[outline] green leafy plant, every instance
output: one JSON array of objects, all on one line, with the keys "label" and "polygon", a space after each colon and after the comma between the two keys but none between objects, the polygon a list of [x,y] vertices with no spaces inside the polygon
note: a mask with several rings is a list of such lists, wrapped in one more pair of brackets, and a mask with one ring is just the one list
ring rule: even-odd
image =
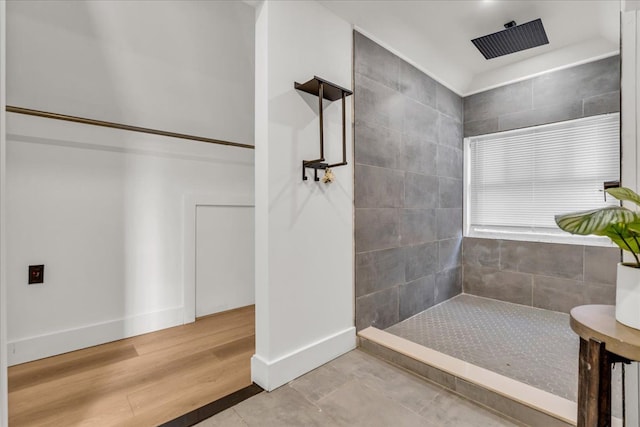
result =
[{"label": "green leafy plant", "polygon": [[[631,252],[636,262],[633,267],[640,268],[640,214],[625,207],[617,206],[609,206],[604,208],[559,215],[555,215],[555,221],[561,229],[572,234],[605,236],[622,249]],[[640,195],[625,187],[607,189],[606,192],[620,201],[631,201],[640,207]]]}]

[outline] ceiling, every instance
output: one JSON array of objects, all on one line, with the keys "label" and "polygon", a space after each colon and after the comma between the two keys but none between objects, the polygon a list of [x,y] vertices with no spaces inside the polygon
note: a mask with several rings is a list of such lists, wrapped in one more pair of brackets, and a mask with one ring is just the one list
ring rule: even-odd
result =
[{"label": "ceiling", "polygon": [[[361,32],[415,65],[446,86],[464,96],[548,71],[610,56],[619,52],[619,0],[421,0],[319,0],[323,5],[352,24]],[[502,30],[505,23],[513,20],[521,24],[541,17],[548,36],[549,44],[487,61],[473,45],[470,40],[477,37]]]}]

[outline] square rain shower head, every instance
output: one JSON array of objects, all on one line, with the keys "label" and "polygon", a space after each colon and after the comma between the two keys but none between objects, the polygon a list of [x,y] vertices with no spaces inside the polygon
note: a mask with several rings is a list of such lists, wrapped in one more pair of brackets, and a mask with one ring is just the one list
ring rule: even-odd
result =
[{"label": "square rain shower head", "polygon": [[509,26],[504,30],[477,38],[471,41],[483,55],[486,59],[490,59],[550,43],[543,26],[541,19],[537,19],[520,25]]}]

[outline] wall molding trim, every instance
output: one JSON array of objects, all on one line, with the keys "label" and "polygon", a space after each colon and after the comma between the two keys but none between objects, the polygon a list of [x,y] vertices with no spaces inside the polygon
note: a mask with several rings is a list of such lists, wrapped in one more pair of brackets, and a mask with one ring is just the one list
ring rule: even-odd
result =
[{"label": "wall molding trim", "polygon": [[9,341],[7,346],[9,366],[27,362],[64,353],[110,342],[167,328],[182,325],[184,316],[184,307],[176,307],[163,310],[108,321],[23,339]]},{"label": "wall molding trim", "polygon": [[267,391],[271,391],[355,348],[356,348],[356,330],[354,326],[300,348],[290,353],[270,361],[257,354],[252,357],[251,362],[252,381],[259,385]]},{"label": "wall molding trim", "polygon": [[229,206],[254,207],[254,199],[253,195],[242,195],[217,193],[219,194],[186,194],[184,197],[184,216],[183,220],[184,226],[183,271],[184,282],[183,286],[184,296],[184,323],[190,323],[195,321],[196,309],[196,211],[198,206]]}]

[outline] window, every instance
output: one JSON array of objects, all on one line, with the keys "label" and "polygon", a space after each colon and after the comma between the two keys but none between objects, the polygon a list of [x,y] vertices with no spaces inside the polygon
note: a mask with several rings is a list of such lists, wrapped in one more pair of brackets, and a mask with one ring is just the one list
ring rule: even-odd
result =
[{"label": "window", "polygon": [[603,181],[614,181],[620,178],[620,140],[619,115],[617,113],[467,138],[465,140],[465,235],[523,240],[575,243],[607,244],[606,238],[573,236],[560,230],[555,224],[554,216],[558,214],[591,209],[619,203],[610,196],[605,203],[603,190]]}]

